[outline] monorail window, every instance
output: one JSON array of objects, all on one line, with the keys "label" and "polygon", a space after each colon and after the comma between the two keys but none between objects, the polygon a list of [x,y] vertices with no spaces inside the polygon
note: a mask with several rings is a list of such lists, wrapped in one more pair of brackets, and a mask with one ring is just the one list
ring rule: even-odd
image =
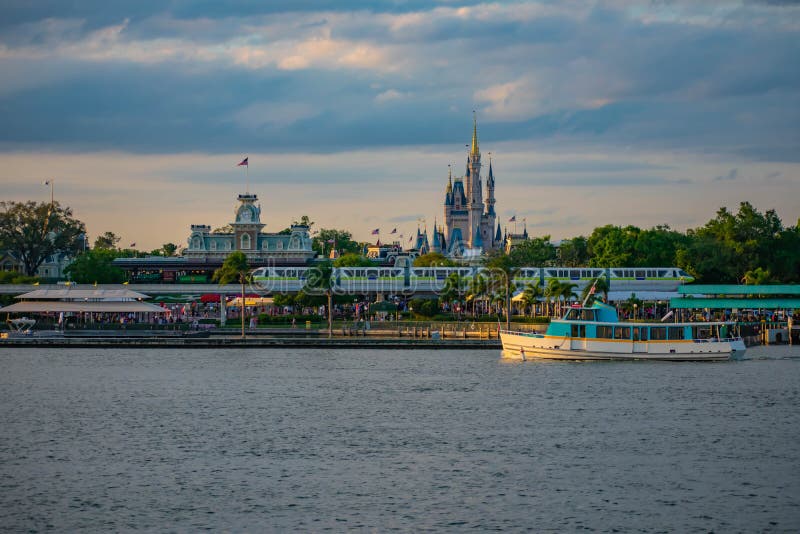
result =
[{"label": "monorail window", "polygon": [[613,339],[613,328],[609,326],[605,326],[597,325],[597,337],[605,339]]},{"label": "monorail window", "polygon": [[684,334],[683,327],[667,327],[668,340],[684,340]]},{"label": "monorail window", "polygon": [[667,276],[668,270],[658,270],[657,272],[657,276],[660,278]]},{"label": "monorail window", "polygon": [[614,327],[614,339],[630,339],[631,336],[630,327]]}]

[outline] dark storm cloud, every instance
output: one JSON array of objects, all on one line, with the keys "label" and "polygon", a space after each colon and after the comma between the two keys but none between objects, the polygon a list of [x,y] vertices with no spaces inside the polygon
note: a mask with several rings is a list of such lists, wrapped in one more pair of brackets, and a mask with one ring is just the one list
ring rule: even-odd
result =
[{"label": "dark storm cloud", "polygon": [[482,139],[493,142],[558,139],[560,143],[607,143],[653,149],[684,148],[733,154],[759,160],[797,161],[800,157],[800,70],[791,67],[800,55],[798,32],[785,22],[798,10],[784,2],[781,7],[752,2],[721,17],[692,2],[661,2],[640,18],[624,5],[599,3],[583,12],[583,4],[506,4],[395,2],[284,1],[280,2],[140,1],[120,8],[109,2],[4,2],[0,10],[0,66],[6,75],[0,85],[0,143],[5,147],[39,146],[157,152],[194,150],[210,152],[253,150],[330,152],[368,147],[438,144],[459,146],[472,109],[478,109]]}]

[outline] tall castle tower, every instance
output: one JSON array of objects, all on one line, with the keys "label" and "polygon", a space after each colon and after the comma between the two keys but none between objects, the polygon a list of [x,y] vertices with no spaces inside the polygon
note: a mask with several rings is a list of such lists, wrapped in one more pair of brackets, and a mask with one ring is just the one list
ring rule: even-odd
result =
[{"label": "tall castle tower", "polygon": [[481,156],[478,139],[476,119],[473,115],[473,133],[464,177],[453,180],[451,170],[449,173],[444,205],[444,217],[447,234],[447,253],[452,256],[476,255],[497,248],[501,245],[495,234],[496,217],[494,192],[495,184],[491,161],[489,168],[489,175],[486,180],[487,200],[484,204],[481,174]]}]

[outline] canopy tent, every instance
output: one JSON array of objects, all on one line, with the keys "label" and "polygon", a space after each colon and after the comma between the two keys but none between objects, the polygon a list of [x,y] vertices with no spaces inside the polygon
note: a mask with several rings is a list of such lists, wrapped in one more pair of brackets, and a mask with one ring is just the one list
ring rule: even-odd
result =
[{"label": "canopy tent", "polygon": [[[672,298],[679,297],[678,293],[674,291],[624,291],[608,291],[608,300],[614,302],[624,301],[634,297],[642,301],[668,301]],[[602,293],[596,293],[595,296],[602,297]]]},{"label": "canopy tent", "polygon": [[108,302],[96,301],[29,301],[20,302],[1,308],[0,313],[37,313],[60,312],[86,312],[109,313],[165,313],[165,309],[155,305],[138,301],[112,301]]},{"label": "canopy tent", "polygon": [[[245,306],[265,306],[273,304],[273,298],[269,297],[254,297],[246,296],[245,301]],[[241,297],[237,297],[232,299],[226,303],[226,306],[231,307],[241,307]]]},{"label": "canopy tent", "polygon": [[58,289],[42,289],[23,294],[15,297],[21,301],[2,308],[0,312],[13,313],[84,312],[113,313],[162,313],[166,311],[162,307],[140,301],[148,295],[125,289],[86,289],[60,288]]},{"label": "canopy tent", "polygon": [[22,300],[101,300],[105,301],[122,300],[132,300],[145,299],[149,298],[147,295],[126,289],[84,289],[61,288],[57,289],[41,289],[19,295],[15,298]]}]

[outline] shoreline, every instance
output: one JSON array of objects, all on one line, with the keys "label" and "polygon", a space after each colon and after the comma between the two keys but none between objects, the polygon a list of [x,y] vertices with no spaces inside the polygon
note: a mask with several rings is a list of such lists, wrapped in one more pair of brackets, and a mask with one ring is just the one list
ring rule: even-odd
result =
[{"label": "shoreline", "polygon": [[0,348],[7,347],[96,348],[264,348],[338,348],[365,349],[402,349],[477,350],[502,350],[502,345],[498,339],[433,339],[354,337],[250,337],[244,339],[237,337],[125,337],[51,337],[11,338],[0,340]]}]

